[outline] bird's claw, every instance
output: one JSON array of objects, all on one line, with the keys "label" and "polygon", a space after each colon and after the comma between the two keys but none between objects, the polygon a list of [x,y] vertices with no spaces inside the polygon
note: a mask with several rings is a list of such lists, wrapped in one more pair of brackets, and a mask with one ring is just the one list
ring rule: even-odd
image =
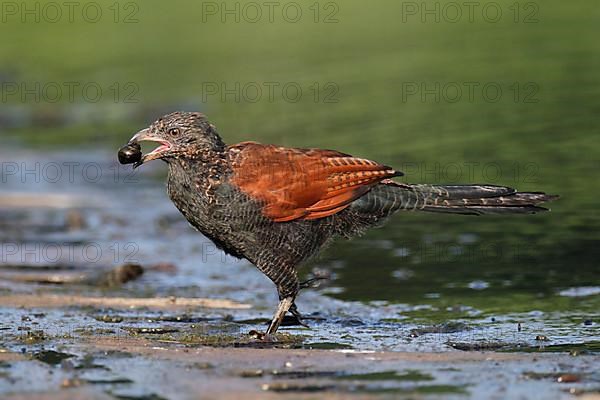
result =
[{"label": "bird's claw", "polygon": [[312,278],[300,283],[299,286],[300,289],[304,289],[308,288],[313,287],[313,284],[319,281],[324,280],[328,280],[329,278],[322,276],[319,276]]},{"label": "bird's claw", "polygon": [[297,323],[306,328],[310,328],[310,326],[304,322],[303,323],[303,318],[302,314],[298,311],[297,306],[294,304],[290,307],[289,312],[296,318],[297,322]]}]

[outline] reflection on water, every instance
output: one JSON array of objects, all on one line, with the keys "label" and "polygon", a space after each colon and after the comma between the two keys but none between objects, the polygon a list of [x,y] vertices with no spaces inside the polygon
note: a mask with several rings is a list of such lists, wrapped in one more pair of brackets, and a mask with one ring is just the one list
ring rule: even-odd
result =
[{"label": "reflection on water", "polygon": [[[496,310],[519,311],[538,303],[543,309],[566,308],[575,300],[568,300],[558,294],[569,288],[595,286],[598,281],[598,248],[596,239],[575,236],[560,212],[513,218],[420,215],[397,215],[387,226],[351,243],[337,243],[326,255],[326,260],[343,260],[343,267],[333,266],[339,282],[346,290],[338,295],[344,299],[367,300],[383,299],[395,302],[416,301],[434,297],[433,304],[444,304],[469,299],[478,303],[478,307]],[[593,296],[593,290],[588,293]]]},{"label": "reflection on water", "polygon": [[343,300],[377,301],[386,300],[390,302],[422,306],[422,308],[402,312],[402,316],[418,323],[442,323],[449,320],[466,319],[480,322],[491,317],[495,322],[511,320],[513,326],[501,324],[502,328],[518,335],[515,329],[517,322],[526,320],[547,326],[561,327],[561,336],[572,338],[587,330],[595,341],[599,337],[597,328],[585,324],[598,324],[600,298],[596,285],[598,281],[597,242],[592,240],[581,240],[569,233],[569,228],[561,223],[559,213],[506,220],[495,218],[441,218],[437,216],[398,216],[384,228],[353,243],[339,243],[327,253],[326,260],[343,260],[343,265],[331,264],[337,278],[335,284],[344,289],[330,295]]}]

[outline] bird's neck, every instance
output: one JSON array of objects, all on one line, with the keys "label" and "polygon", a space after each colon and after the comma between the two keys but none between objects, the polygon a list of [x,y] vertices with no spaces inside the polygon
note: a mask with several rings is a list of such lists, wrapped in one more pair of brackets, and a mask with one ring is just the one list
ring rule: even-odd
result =
[{"label": "bird's neck", "polygon": [[208,177],[213,174],[221,172],[226,164],[226,155],[225,148],[217,147],[196,147],[192,148],[187,152],[169,160],[168,161],[170,173],[185,173],[191,175],[204,175]]},{"label": "bird's neck", "polygon": [[[214,187],[222,182],[229,174],[226,150],[219,147],[206,148],[202,149],[198,148],[178,157],[168,160],[169,170],[169,176],[168,180],[170,188],[178,191],[194,193],[210,193]],[[173,196],[177,193],[171,193]]]}]

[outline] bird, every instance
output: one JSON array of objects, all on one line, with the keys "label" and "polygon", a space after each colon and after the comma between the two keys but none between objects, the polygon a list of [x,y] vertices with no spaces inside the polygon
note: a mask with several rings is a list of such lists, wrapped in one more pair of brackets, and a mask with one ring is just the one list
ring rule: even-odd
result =
[{"label": "bird", "polygon": [[[380,226],[397,211],[419,211],[470,215],[505,214],[530,214],[549,210],[539,205],[559,197],[541,192],[521,192],[509,187],[488,184],[444,185],[408,184],[393,180],[404,173],[383,164],[337,151],[313,148],[292,148],[250,141],[227,145],[204,114],[196,112],[174,112],[163,116],[134,135],[119,153],[120,162],[138,167],[150,161],[160,159],[168,164],[167,193],[171,200],[188,222],[227,254],[250,262],[271,280],[277,289],[279,304],[263,337],[273,337],[288,312],[302,324],[303,318],[295,303],[299,291],[308,284],[300,282],[297,271],[300,265],[316,254],[337,237],[348,239],[362,234],[370,228]],[[147,141],[160,144],[152,151],[142,156],[139,143]]]}]

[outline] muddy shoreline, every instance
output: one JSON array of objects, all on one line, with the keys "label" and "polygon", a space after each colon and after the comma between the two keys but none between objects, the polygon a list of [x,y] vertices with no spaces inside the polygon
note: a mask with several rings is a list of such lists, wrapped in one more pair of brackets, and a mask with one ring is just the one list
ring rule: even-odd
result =
[{"label": "muddy shoreline", "polygon": [[[260,329],[266,321],[242,320],[238,314],[247,312],[247,307],[233,302],[233,307],[220,309],[226,302],[195,302],[183,298],[178,305],[167,299],[135,299],[95,298],[39,293],[35,295],[3,296],[0,351],[0,392],[6,399],[36,399],[107,398],[130,399],[255,398],[320,398],[335,399],[350,396],[354,398],[485,398],[526,397],[533,391],[548,399],[568,398],[574,394],[590,399],[600,395],[600,376],[595,368],[600,362],[597,350],[576,349],[547,352],[542,343],[526,352],[504,351],[460,351],[446,345],[444,351],[389,351],[358,349],[318,340],[318,324],[309,336],[304,328],[284,327],[273,342],[258,341],[247,334],[253,328]],[[215,312],[223,316],[203,317]],[[433,335],[423,329],[422,336]],[[6,318],[9,312],[15,319]],[[440,336],[450,335],[439,331]]]},{"label": "muddy shoreline", "polygon": [[[573,393],[588,399],[597,398],[597,384],[592,367],[600,361],[598,356],[570,356],[566,354],[539,354],[480,352],[417,353],[319,350],[261,349],[188,347],[142,338],[94,338],[71,344],[64,343],[58,347],[65,358],[57,362],[41,358],[40,352],[19,354],[10,352],[0,353],[0,362],[14,384],[22,380],[28,382],[30,388],[11,395],[10,386],[3,385],[4,399],[46,398],[50,399],[85,398],[187,399],[192,398],[277,398],[281,396],[297,398],[360,398],[396,398],[400,397],[439,398],[498,398],[527,396],[532,390],[547,399],[569,398]],[[18,376],[26,371],[28,376]]]}]

